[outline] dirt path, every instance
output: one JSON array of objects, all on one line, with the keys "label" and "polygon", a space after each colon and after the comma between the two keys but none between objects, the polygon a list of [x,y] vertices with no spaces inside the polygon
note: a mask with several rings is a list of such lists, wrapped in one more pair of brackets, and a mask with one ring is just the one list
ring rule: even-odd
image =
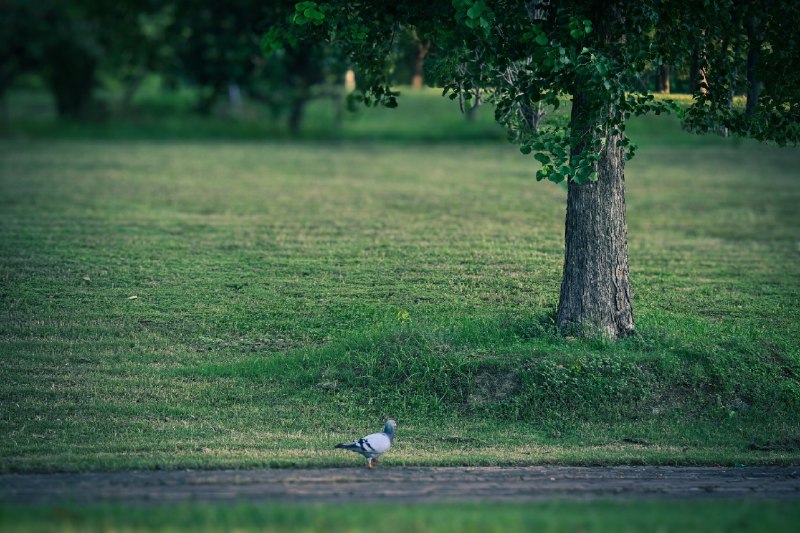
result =
[{"label": "dirt path", "polygon": [[523,501],[564,498],[573,499],[663,499],[708,498],[749,499],[760,498],[800,499],[800,467],[703,468],[647,467],[568,467],[458,468],[386,467],[373,470],[348,468],[288,470],[138,472],[68,474],[0,475],[0,502],[33,503],[116,501],[142,503],[164,503],[186,501],[328,502],[379,501],[410,503],[433,501]]}]

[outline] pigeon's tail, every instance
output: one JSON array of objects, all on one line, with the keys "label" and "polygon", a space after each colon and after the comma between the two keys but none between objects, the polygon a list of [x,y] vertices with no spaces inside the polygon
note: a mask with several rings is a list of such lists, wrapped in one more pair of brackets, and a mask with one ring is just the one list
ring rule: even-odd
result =
[{"label": "pigeon's tail", "polygon": [[334,446],[334,448],[342,448],[347,449],[351,448],[353,443],[339,443]]}]

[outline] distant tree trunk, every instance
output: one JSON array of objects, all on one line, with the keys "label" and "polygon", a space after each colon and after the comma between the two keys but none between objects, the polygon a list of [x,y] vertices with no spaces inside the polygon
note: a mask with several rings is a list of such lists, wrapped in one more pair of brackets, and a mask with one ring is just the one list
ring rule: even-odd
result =
[{"label": "distant tree trunk", "polygon": [[461,104],[464,108],[464,114],[468,122],[473,122],[476,117],[478,108],[483,104],[483,90],[479,88],[474,91],[473,97],[469,101],[470,105],[466,105],[466,99]]},{"label": "distant tree trunk", "polygon": [[468,122],[473,122],[477,114],[477,111],[480,106],[479,102],[476,99],[471,105],[467,107],[465,112],[465,116]]},{"label": "distant tree trunk", "polygon": [[333,119],[332,126],[334,130],[340,130],[343,122],[343,115],[346,102],[346,82],[347,72],[345,72],[343,76],[333,85],[330,95],[333,114]]},{"label": "distant tree trunk", "polygon": [[[725,104],[728,110],[732,110],[734,91],[733,76],[735,75],[731,72],[726,72],[724,78],[716,80],[714,91],[718,91],[718,94],[722,93],[723,88],[727,93],[727,98]],[[723,54],[727,54],[730,44],[730,40],[727,36],[722,42],[721,50]],[[725,120],[723,120],[723,124],[721,128],[721,134],[727,138],[730,134],[730,130]],[[738,56],[738,52],[734,54]]]},{"label": "distant tree trunk", "polygon": [[210,115],[221,92],[220,87],[213,87],[205,89],[200,89],[200,93],[195,104],[195,110],[201,115],[206,116]]},{"label": "distant tree trunk", "polygon": [[700,86],[700,61],[698,49],[695,47],[692,51],[691,59],[689,69],[689,88],[691,93],[699,92]]},{"label": "distant tree trunk", "polygon": [[345,74],[344,83],[345,92],[349,93],[356,89],[356,74],[352,69],[348,69]]},{"label": "distant tree trunk", "polygon": [[228,97],[229,105],[232,110],[236,112],[241,110],[242,104],[242,98],[241,87],[236,82],[232,82],[228,84]]},{"label": "distant tree trunk", "polygon": [[659,68],[659,76],[658,74],[659,85],[657,89],[659,93],[666,94],[670,94],[670,66],[663,64]]},{"label": "distant tree trunk", "polygon": [[127,111],[131,109],[133,100],[144,79],[144,76],[135,76],[126,83],[121,100],[121,106],[122,110]]},{"label": "distant tree trunk", "polygon": [[539,101],[534,109],[532,106],[528,112],[528,113],[531,130],[537,133],[539,132],[539,127],[540,123],[546,115],[546,111],[544,108],[543,103]]},{"label": "distant tree trunk", "polygon": [[59,116],[77,119],[82,119],[87,117],[94,90],[96,78],[96,60],[79,47],[68,42],[53,47],[49,52],[51,63],[49,67],[47,78],[56,103],[56,108]]},{"label": "distant tree trunk", "polygon": [[749,44],[746,67],[746,76],[748,84],[745,112],[748,115],[752,114],[757,107],[761,89],[760,84],[756,77],[756,68],[760,58],[760,52],[764,37],[763,32],[758,31],[756,16],[752,15],[747,19],[746,26]]},{"label": "distant tree trunk", "polygon": [[[565,231],[565,262],[556,325],[564,332],[582,334],[598,332],[617,338],[626,336],[634,331],[632,291],[629,277],[624,189],[624,150],[619,144],[623,135],[608,135],[601,151],[596,182],[581,185],[569,182]],[[595,124],[588,118],[591,109],[577,91],[573,101],[571,121],[575,130],[590,135]],[[584,145],[573,146],[573,154],[581,153]]]},{"label": "distant tree trunk", "polygon": [[289,110],[288,123],[288,128],[291,135],[295,136],[299,133],[302,123],[306,103],[308,102],[308,98],[298,96],[292,100]]},{"label": "distant tree trunk", "polygon": [[412,79],[412,88],[417,89],[417,90],[423,88],[424,84],[424,62],[431,45],[431,40],[426,40],[428,41],[418,43],[418,53],[415,61],[414,72]]},{"label": "distant tree trunk", "polygon": [[8,102],[8,88],[10,87],[13,80],[13,74],[9,71],[8,73],[4,72],[2,66],[0,66],[0,128],[5,128],[8,124],[10,116]]},{"label": "distant tree trunk", "polygon": [[6,92],[2,91],[0,94],[0,130],[4,130],[8,126],[9,120],[9,109]]}]

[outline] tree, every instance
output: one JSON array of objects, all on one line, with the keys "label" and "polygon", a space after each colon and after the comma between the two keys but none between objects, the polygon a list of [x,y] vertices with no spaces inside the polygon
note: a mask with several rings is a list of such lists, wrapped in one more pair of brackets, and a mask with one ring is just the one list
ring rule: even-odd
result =
[{"label": "tree", "polygon": [[261,84],[258,89],[253,88],[253,95],[278,112],[287,111],[287,126],[290,134],[297,135],[300,131],[307,104],[314,99],[328,97],[334,102],[336,119],[338,124],[344,102],[344,74],[347,69],[346,65],[330,46],[324,46],[318,43],[299,42],[267,57],[261,69]]},{"label": "tree", "polygon": [[29,3],[21,0],[8,0],[0,3],[0,123],[5,123],[8,113],[6,99],[6,93],[13,83],[16,77],[33,69],[37,63],[36,44],[41,32],[37,20],[35,7]]},{"label": "tree", "polygon": [[112,2],[101,0],[83,0],[79,3],[65,0],[2,0],[0,4],[0,98],[17,76],[24,73],[40,74],[52,92],[59,116],[71,118],[85,118],[92,109],[94,92],[103,73],[125,78],[127,73],[133,71],[140,75],[159,66],[155,60],[162,43],[161,35],[147,36],[158,22],[152,18],[170,7],[145,0],[119,0]]},{"label": "tree", "polygon": [[195,107],[200,114],[209,114],[217,100],[227,89],[230,83],[245,87],[251,82],[256,70],[256,63],[259,53],[257,26],[269,20],[265,13],[270,9],[261,2],[250,0],[233,0],[229,2],[207,2],[199,0],[175,0],[173,9],[174,13],[167,32],[174,39],[175,63],[177,74],[197,87],[199,95]]},{"label": "tree", "polygon": [[100,47],[93,18],[88,15],[93,10],[85,5],[74,6],[60,0],[42,0],[38,2],[28,2],[21,0],[9,0],[0,4],[0,18],[4,27],[0,41],[0,55],[3,65],[0,69],[0,98],[19,74],[30,72],[40,73],[49,86],[54,97],[58,114],[65,117],[80,118],[86,115],[96,82],[96,75]]},{"label": "tree", "polygon": [[[636,149],[625,135],[625,119],[645,113],[678,112],[688,128],[700,132],[724,130],[782,144],[800,140],[800,55],[797,50],[800,4],[750,0],[643,0],[638,2],[589,0],[558,2],[547,0],[512,1],[456,0],[449,2],[406,1],[389,5],[378,1],[327,0],[298,2],[289,21],[268,34],[267,50],[279,48],[287,40],[333,41],[348,52],[366,82],[361,101],[395,107],[397,94],[390,89],[384,60],[399,27],[414,27],[421,39],[436,41],[438,78],[448,77],[444,90],[453,98],[472,98],[477,87],[490,88],[490,101],[495,104],[497,120],[508,129],[511,140],[542,163],[536,178],[568,183],[564,269],[556,322],[561,330],[623,337],[634,331],[633,300],[629,275],[625,216],[624,163]],[[684,109],[642,91],[637,79],[651,65],[688,64],[694,51],[698,74],[704,73],[691,105]],[[572,102],[567,121],[550,112],[553,121],[542,128],[531,120],[531,111],[543,104],[554,110],[567,98]],[[749,91],[747,77],[759,80],[758,101],[747,111],[730,97]],[[749,67],[740,60],[748,48]]]}]

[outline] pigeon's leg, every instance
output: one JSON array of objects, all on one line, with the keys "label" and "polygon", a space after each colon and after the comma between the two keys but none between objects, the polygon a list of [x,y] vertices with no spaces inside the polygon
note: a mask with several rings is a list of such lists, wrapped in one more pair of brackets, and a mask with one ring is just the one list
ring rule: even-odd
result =
[{"label": "pigeon's leg", "polygon": [[373,467],[373,458],[371,457],[369,457],[367,467],[370,469],[374,468]]},{"label": "pigeon's leg", "polygon": [[372,460],[374,464],[379,464],[380,462],[379,458],[378,457],[374,457]]}]

